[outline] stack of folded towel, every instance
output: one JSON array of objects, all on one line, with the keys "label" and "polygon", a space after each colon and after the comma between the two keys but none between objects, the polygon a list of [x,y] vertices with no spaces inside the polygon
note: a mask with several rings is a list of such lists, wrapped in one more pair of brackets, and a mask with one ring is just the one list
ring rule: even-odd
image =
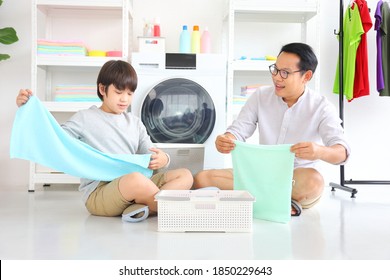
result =
[{"label": "stack of folded towel", "polygon": [[67,41],[47,40],[39,39],[37,42],[37,55],[49,55],[72,56],[87,56],[87,49],[82,41]]},{"label": "stack of folded towel", "polygon": [[233,104],[236,105],[244,105],[247,99],[247,97],[246,96],[238,95],[234,95],[233,98]]},{"label": "stack of folded towel", "polygon": [[257,84],[253,85],[242,86],[240,95],[234,95],[233,98],[233,104],[238,105],[244,105],[250,95],[256,91],[259,86],[261,86],[260,84]]},{"label": "stack of folded towel", "polygon": [[96,89],[96,85],[90,84],[76,84],[74,85],[59,85],[55,87],[55,101],[64,102],[101,102],[97,95]]}]

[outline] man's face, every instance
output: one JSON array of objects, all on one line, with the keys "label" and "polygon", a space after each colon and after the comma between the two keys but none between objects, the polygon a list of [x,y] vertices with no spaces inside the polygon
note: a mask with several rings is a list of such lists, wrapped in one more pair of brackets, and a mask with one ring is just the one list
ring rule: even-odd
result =
[{"label": "man's face", "polygon": [[[300,58],[295,54],[283,52],[278,56],[275,65],[278,71],[277,75],[272,75],[272,79],[275,87],[275,92],[278,96],[289,99],[290,98],[298,98],[303,92],[306,84],[308,80],[307,72],[300,72],[299,66]],[[287,77],[281,77],[287,74]]]}]

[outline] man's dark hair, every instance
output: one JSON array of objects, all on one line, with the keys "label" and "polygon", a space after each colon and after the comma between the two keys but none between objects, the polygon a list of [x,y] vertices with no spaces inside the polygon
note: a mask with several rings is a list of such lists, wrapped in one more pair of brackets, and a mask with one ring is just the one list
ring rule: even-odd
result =
[{"label": "man's dark hair", "polygon": [[279,53],[279,55],[283,52],[296,54],[296,55],[300,57],[300,61],[298,66],[300,70],[305,71],[311,70],[314,73],[318,64],[318,61],[316,56],[313,50],[309,45],[302,43],[289,43],[291,44],[284,45],[281,49]]},{"label": "man's dark hair", "polygon": [[102,67],[99,73],[97,80],[97,94],[99,98],[103,101],[103,97],[99,91],[99,84],[104,85],[106,93],[109,85],[113,84],[117,89],[122,90],[128,89],[133,92],[137,89],[137,81],[138,81],[136,72],[132,66],[127,62],[119,60],[110,60],[105,63]]}]

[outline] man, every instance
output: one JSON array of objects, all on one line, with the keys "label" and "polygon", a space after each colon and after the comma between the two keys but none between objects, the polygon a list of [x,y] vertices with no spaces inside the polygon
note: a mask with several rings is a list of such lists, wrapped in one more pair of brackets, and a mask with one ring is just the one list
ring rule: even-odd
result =
[{"label": "man", "polygon": [[[350,149],[344,137],[343,129],[334,107],[325,98],[308,88],[307,84],[312,78],[318,63],[317,59],[311,47],[302,43],[292,43],[282,47],[275,63],[269,67],[274,85],[261,87],[251,95],[236,119],[223,135],[218,136],[215,143],[218,151],[222,153],[230,153],[235,147],[234,140],[244,141],[252,135],[257,127],[259,132],[259,143],[264,145],[283,144],[292,144],[291,151],[295,154],[292,195],[292,208],[291,213],[294,217],[301,213],[301,208],[309,208],[319,201],[324,188],[324,180],[321,174],[315,168],[316,162],[320,160],[333,164],[344,164],[350,153]],[[232,169],[200,171],[194,178],[194,188],[200,188],[208,186],[216,186],[221,189],[233,189],[233,174]]]}]

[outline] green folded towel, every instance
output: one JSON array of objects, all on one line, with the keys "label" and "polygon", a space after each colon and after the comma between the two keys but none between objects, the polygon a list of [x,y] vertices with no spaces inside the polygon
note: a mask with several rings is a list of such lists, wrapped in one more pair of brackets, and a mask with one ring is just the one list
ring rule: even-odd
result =
[{"label": "green folded towel", "polygon": [[285,223],[291,220],[291,201],[292,183],[294,164],[294,154],[290,152],[291,145],[287,144],[279,145],[256,145],[235,141],[236,147],[232,152],[232,156],[234,180],[234,190],[248,190],[256,199],[253,209],[255,218]]}]

